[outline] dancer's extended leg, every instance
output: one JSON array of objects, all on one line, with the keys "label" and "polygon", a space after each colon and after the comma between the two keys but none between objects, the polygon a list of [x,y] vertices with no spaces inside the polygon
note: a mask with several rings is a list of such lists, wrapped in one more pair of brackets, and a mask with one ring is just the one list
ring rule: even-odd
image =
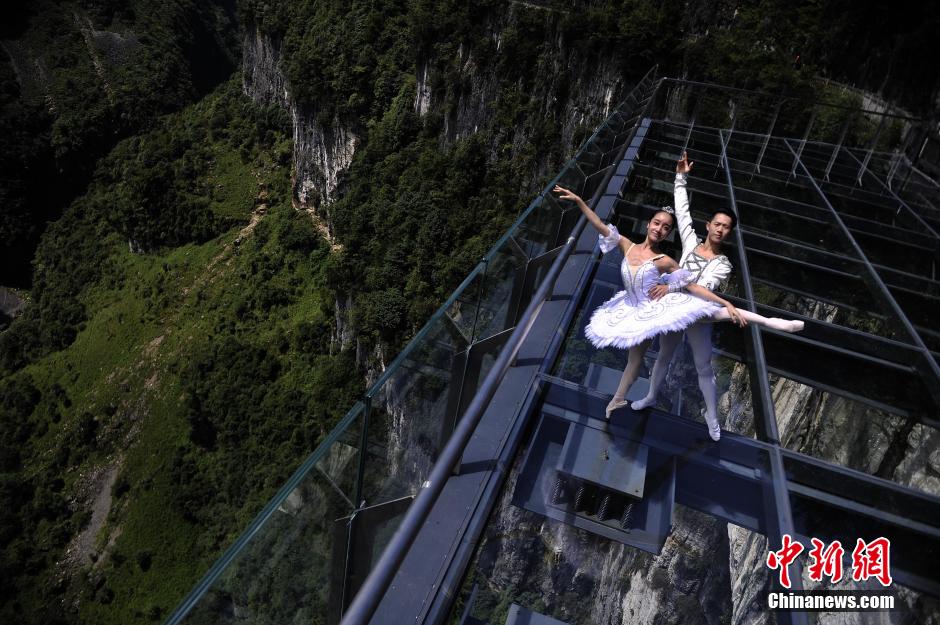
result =
[{"label": "dancer's extended leg", "polygon": [[625,396],[627,391],[632,385],[638,377],[645,353],[651,344],[651,338],[629,349],[628,362],[616,391],[606,410],[606,418],[609,419],[612,412],[616,409],[626,405]]},{"label": "dancer's extended leg", "polygon": [[703,395],[706,408],[705,417],[710,437],[715,441],[719,440],[721,431],[717,415],[717,393],[713,370],[711,364],[712,349],[711,332],[711,325],[706,323],[696,323],[685,330],[692,352],[698,376],[699,387]]},{"label": "dancer's extended leg", "polygon": [[[773,317],[769,318],[741,308],[736,309],[748,323],[752,323],[787,332],[798,332],[804,330],[804,322],[799,320],[789,320]],[[731,320],[726,308],[722,308],[711,317],[717,321],[726,321]]]},{"label": "dancer's extended leg", "polygon": [[642,410],[654,403],[658,391],[665,377],[676,349],[681,341],[682,332],[670,332],[659,336],[659,351],[651,373],[649,390],[647,396],[632,403],[631,408],[635,410]]}]

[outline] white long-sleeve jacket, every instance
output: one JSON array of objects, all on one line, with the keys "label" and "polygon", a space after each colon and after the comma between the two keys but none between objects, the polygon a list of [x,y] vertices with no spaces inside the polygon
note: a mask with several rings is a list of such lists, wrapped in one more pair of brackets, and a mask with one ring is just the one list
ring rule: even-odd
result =
[{"label": "white long-sleeve jacket", "polygon": [[675,181],[674,194],[676,217],[680,239],[682,243],[682,253],[679,264],[684,269],[688,270],[693,276],[696,283],[712,291],[723,288],[732,270],[732,265],[729,259],[723,254],[710,259],[706,259],[695,252],[696,248],[702,241],[695,233],[690,212],[690,206],[687,189],[687,173],[677,173]]}]

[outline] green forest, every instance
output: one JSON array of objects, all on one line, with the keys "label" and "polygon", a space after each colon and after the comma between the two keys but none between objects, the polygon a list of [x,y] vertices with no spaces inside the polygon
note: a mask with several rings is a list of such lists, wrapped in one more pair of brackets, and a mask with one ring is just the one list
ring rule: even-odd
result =
[{"label": "green forest", "polygon": [[[77,0],[16,5],[0,27],[0,200],[0,285],[14,289],[28,304],[0,334],[0,577],[0,620],[13,623],[153,623],[163,619],[364,391],[374,349],[394,357],[601,119],[583,119],[570,145],[564,145],[557,115],[580,83],[579,70],[612,61],[628,87],[658,62],[661,75],[685,76],[776,93],[822,96],[819,75],[876,89],[916,113],[929,115],[939,80],[914,62],[939,19],[923,5],[905,13],[841,2],[649,2],[645,1],[504,3],[415,0],[364,2]],[[296,203],[292,118],[281,105],[256,103],[243,92],[242,45],[257,33],[278,42],[292,103],[315,110],[325,126],[339,120],[359,137],[354,158],[342,177],[336,203],[307,210]],[[455,138],[446,133],[461,100],[475,85],[459,60],[467,50],[495,86],[484,122],[475,132]],[[414,110],[419,67],[427,65],[434,99],[425,115]],[[535,78],[557,66],[550,93]],[[348,298],[355,304],[337,320],[337,302]],[[339,338],[339,321],[352,329],[352,340]]]}]

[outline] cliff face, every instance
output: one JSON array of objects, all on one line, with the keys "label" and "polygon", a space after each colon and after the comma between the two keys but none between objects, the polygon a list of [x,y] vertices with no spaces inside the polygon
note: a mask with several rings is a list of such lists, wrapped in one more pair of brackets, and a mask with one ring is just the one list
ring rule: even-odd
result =
[{"label": "cliff face", "polygon": [[[616,51],[589,57],[566,43],[559,24],[559,15],[552,11],[513,3],[500,12],[488,16],[482,40],[473,47],[460,45],[452,57],[423,57],[418,63],[415,109],[420,115],[437,110],[443,114],[442,142],[452,142],[484,130],[493,130],[489,143],[491,161],[508,150],[512,159],[529,149],[534,140],[550,126],[559,151],[539,158],[537,169],[531,173],[532,180],[555,172],[560,164],[559,155],[570,155],[586,137],[610,112],[612,106],[619,104],[630,87],[617,63]],[[532,15],[542,16],[537,27],[542,40],[528,42],[541,50],[540,61],[508,89],[499,69],[502,64],[511,64],[514,52],[504,41],[517,37],[523,21],[532,29]],[[525,103],[526,115],[494,128],[500,113],[498,104],[510,97]]]},{"label": "cliff face", "polygon": [[292,120],[294,153],[294,197],[301,208],[316,209],[325,218],[328,229],[333,233],[329,216],[329,207],[336,199],[342,174],[347,170],[354,156],[358,137],[335,116],[329,124],[324,125],[315,106],[297,104],[291,96],[290,88],[281,68],[282,59],[279,45],[268,36],[255,31],[246,33],[243,43],[243,85],[245,93],[258,103],[277,104],[289,111]]},{"label": "cliff face", "polygon": [[[552,174],[621,99],[629,86],[613,60],[617,54],[598,54],[591,58],[567,45],[558,22],[562,13],[513,3],[504,8],[488,11],[483,28],[485,36],[473,44],[435,47],[417,54],[412,66],[403,73],[404,84],[414,80],[414,112],[439,134],[440,149],[447,152],[455,143],[477,133],[484,138],[488,162],[511,164],[523,156],[534,166],[515,172],[513,181],[526,196],[538,186],[538,181]],[[290,113],[293,127],[293,195],[296,207],[306,209],[323,222],[331,240],[334,234],[337,216],[333,214],[333,204],[342,196],[344,179],[362,142],[369,141],[369,125],[364,119],[341,119],[330,106],[320,105],[306,89],[301,103],[287,77],[283,47],[276,37],[252,28],[243,37],[243,90],[257,102],[279,105]],[[526,42],[540,50],[538,65],[517,79],[507,79],[502,72],[512,64],[515,52],[505,41],[520,38],[521,22],[540,39]],[[332,349],[352,347],[357,331],[348,312],[356,306],[351,294],[338,294]],[[357,345],[357,352],[367,353],[372,350]]]},{"label": "cliff face", "polygon": [[[501,12],[491,13],[485,28],[487,40],[474,47],[460,45],[453,56],[426,56],[416,59],[412,69],[415,79],[414,111],[422,117],[435,112],[443,117],[440,135],[442,147],[481,131],[488,131],[491,161],[508,154],[511,159],[529,148],[534,136],[550,123],[558,150],[539,159],[537,170],[530,172],[530,181],[554,172],[560,164],[560,156],[570,154],[623,97],[629,87],[612,54],[590,58],[567,46],[552,12],[512,4]],[[355,128],[362,125],[361,120],[344,120],[334,115],[325,119],[315,102],[298,104],[284,75],[280,44],[270,36],[256,30],[245,34],[243,42],[243,81],[245,93],[258,102],[278,104],[291,113],[294,140],[295,198],[303,207],[314,207],[329,220],[329,207],[340,195],[342,178],[352,162],[361,138]],[[511,61],[513,53],[502,46],[503,32],[516,28],[520,12],[546,13],[541,28],[542,41],[537,42],[543,60],[531,73],[508,89],[497,68]],[[497,101],[508,96],[525,103],[525,114],[506,124],[499,116]]]}]

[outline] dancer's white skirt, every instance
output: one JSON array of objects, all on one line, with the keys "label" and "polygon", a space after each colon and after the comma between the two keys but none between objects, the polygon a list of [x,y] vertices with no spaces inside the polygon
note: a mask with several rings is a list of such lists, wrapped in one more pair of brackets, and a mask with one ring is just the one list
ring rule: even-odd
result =
[{"label": "dancer's white skirt", "polygon": [[619,292],[595,310],[584,333],[596,348],[611,346],[627,349],[657,335],[668,332],[682,330],[701,319],[710,317],[721,309],[720,305],[682,292],[670,293],[655,301],[644,299],[637,305],[632,304],[628,291],[624,290]]}]

